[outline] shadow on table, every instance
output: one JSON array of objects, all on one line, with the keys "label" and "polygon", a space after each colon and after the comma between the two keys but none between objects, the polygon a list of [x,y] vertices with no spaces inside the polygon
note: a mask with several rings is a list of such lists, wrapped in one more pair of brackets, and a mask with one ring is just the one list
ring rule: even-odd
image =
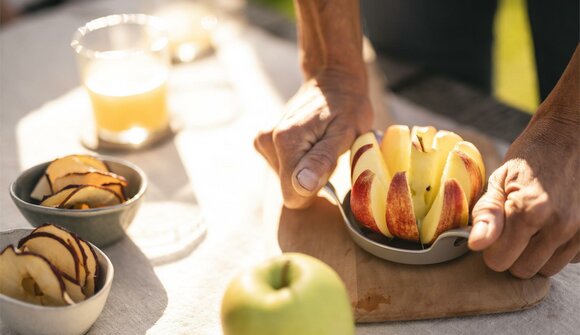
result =
[{"label": "shadow on table", "polygon": [[129,238],[124,238],[119,242],[104,249],[104,251],[111,260],[115,270],[112,288],[106,304],[101,315],[89,332],[95,334],[143,334],[154,325],[163,314],[168,302],[167,294],[147,258]]},{"label": "shadow on table", "polygon": [[154,266],[177,261],[188,256],[194,251],[205,236],[205,222],[196,196],[193,191],[187,172],[173,139],[170,139],[162,143],[146,150],[142,150],[126,153],[110,153],[118,157],[129,161],[140,167],[148,177],[148,188],[146,192],[144,201],[136,217],[128,230],[128,234],[135,244]]}]

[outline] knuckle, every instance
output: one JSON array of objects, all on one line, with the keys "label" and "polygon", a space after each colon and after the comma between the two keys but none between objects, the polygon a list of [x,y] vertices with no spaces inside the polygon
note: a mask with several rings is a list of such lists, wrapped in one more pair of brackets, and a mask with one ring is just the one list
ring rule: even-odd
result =
[{"label": "knuckle", "polygon": [[310,163],[315,165],[318,169],[326,171],[332,170],[336,164],[336,159],[330,151],[321,149],[320,150],[312,151],[309,156]]},{"label": "knuckle", "polygon": [[508,269],[510,265],[511,264],[505,264],[503,257],[498,257],[494,255],[487,251],[483,251],[483,259],[486,266],[494,271],[498,272],[502,272]]},{"label": "knuckle", "polygon": [[515,277],[522,279],[528,279],[533,277],[538,271],[538,269],[534,269],[528,264],[524,264],[520,262],[516,262],[513,266],[510,267],[509,272]]},{"label": "knuckle", "polygon": [[538,272],[542,275],[548,277],[555,275],[561,271],[563,267],[559,267],[549,264],[545,266]]}]

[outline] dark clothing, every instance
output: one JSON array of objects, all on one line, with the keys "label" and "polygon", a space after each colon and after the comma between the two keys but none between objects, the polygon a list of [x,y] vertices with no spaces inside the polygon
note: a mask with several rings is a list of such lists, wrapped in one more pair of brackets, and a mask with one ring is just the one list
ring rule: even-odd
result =
[{"label": "dark clothing", "polygon": [[[361,0],[361,10],[363,17],[363,28],[378,53],[424,65],[427,69],[447,74],[488,93],[491,91],[492,75],[492,58],[493,24],[498,0]],[[550,1],[546,0],[528,0],[528,11],[534,44],[540,92],[542,100],[549,94],[563,72],[579,41],[579,0]]]}]

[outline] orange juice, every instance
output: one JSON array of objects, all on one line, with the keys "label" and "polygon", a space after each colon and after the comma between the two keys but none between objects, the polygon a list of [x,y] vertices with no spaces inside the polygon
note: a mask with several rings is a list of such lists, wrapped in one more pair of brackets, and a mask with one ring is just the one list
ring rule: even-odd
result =
[{"label": "orange juice", "polygon": [[166,65],[151,57],[143,56],[130,58],[108,59],[94,62],[88,66],[85,75],[85,84],[90,97],[99,134],[120,135],[124,132],[139,130],[143,133],[149,134],[160,131],[164,131],[168,126],[167,98],[167,85],[168,71]]}]

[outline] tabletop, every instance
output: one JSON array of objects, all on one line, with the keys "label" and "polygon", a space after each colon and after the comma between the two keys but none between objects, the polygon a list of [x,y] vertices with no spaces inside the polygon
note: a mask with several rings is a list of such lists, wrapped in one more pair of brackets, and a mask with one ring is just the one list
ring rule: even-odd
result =
[{"label": "tabletop", "polygon": [[[93,334],[220,334],[219,307],[227,283],[242,270],[280,253],[277,237],[277,220],[272,220],[281,210],[281,198],[274,174],[253,148],[252,140],[257,131],[274,124],[279,119],[284,103],[301,84],[296,45],[285,39],[280,39],[261,29],[254,22],[238,19],[223,21],[223,29],[216,35],[216,53],[196,62],[176,66],[170,79],[171,109],[182,123],[182,129],[173,139],[150,150],[115,155],[133,161],[144,169],[150,180],[150,187],[145,201],[126,238],[104,250],[115,265],[115,278],[110,296],[102,314],[88,333]],[[90,152],[79,143],[83,132],[76,126],[86,123],[90,115],[87,98],[80,87],[73,53],[68,46],[73,31],[91,18],[113,13],[151,10],[144,1],[110,1],[77,2],[25,18],[0,30],[0,190],[0,225],[2,230],[29,226],[8,197],[8,186],[24,168],[73,152]],[[406,322],[397,322],[357,325],[357,334],[404,334],[523,333],[574,334],[580,327],[577,310],[580,305],[580,267],[573,264],[552,278],[551,291],[542,303],[529,310],[504,314]],[[392,111],[394,121],[411,124],[430,124],[451,129],[463,129],[463,124],[408,101],[414,93],[394,94],[381,91],[377,100]],[[174,226],[190,238],[159,252],[146,245],[151,235],[162,230],[166,222],[177,222]],[[500,137],[491,140],[501,153],[509,143]],[[0,324],[0,334],[13,334],[5,325]]]}]

